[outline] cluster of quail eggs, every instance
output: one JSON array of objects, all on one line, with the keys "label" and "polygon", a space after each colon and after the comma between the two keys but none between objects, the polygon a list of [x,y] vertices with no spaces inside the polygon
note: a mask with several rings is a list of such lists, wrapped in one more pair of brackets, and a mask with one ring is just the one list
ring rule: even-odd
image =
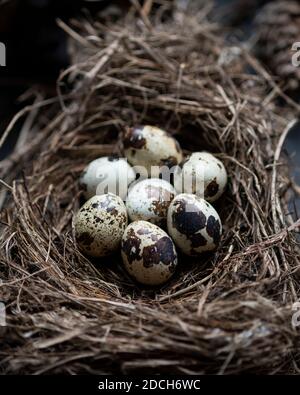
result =
[{"label": "cluster of quail eggs", "polygon": [[[104,257],[120,250],[125,269],[137,282],[148,285],[162,285],[174,274],[178,262],[177,251],[189,256],[198,256],[205,252],[215,250],[220,240],[222,229],[220,217],[211,203],[216,201],[225,190],[227,181],[226,169],[221,161],[208,152],[196,152],[184,158],[180,145],[175,139],[163,130],[152,126],[140,126],[126,129],[123,138],[124,158],[113,157],[102,157],[90,162],[81,175],[80,184],[86,201],[75,216],[74,222],[77,244],[83,253],[92,257]],[[99,190],[99,185],[104,185],[104,180],[106,188]],[[173,177],[162,177],[167,174]]]}]

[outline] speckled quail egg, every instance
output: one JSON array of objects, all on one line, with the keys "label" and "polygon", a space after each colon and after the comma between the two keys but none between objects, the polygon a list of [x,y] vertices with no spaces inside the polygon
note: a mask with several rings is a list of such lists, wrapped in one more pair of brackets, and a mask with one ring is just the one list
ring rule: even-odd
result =
[{"label": "speckled quail egg", "polygon": [[168,232],[172,239],[182,252],[190,256],[196,256],[206,251],[211,251],[216,248],[220,240],[222,229],[220,217],[212,205],[203,199],[195,195],[189,194],[180,194],[174,198],[169,207],[167,220]]},{"label": "speckled quail egg", "polygon": [[174,184],[175,188],[178,193],[194,193],[210,202],[217,200],[221,196],[225,189],[227,182],[227,172],[222,162],[210,153],[206,152],[194,152],[181,164],[181,168],[178,166],[175,171],[174,176]]},{"label": "speckled quail egg", "polygon": [[102,157],[94,160],[86,167],[81,176],[80,181],[81,188],[83,189],[85,198],[88,199],[96,194],[99,195],[110,192],[118,195],[124,200],[127,194],[130,183],[135,180],[135,173],[132,167],[128,163],[126,159],[113,156],[108,157]]},{"label": "speckled quail egg", "polygon": [[[183,157],[179,143],[172,137],[163,130],[153,126],[145,125],[147,126],[139,126],[128,128],[125,133],[123,142],[125,155],[130,163],[135,166],[144,166],[146,169],[150,177],[151,167],[155,166],[159,167],[166,166],[170,168],[180,163]],[[151,176],[158,176],[156,174]]]},{"label": "speckled quail egg", "polygon": [[77,242],[82,252],[90,256],[97,257],[101,257],[109,255],[119,248],[123,234],[126,228],[128,222],[126,208],[121,198],[111,193],[107,194],[101,195],[96,195],[89,199],[80,209],[75,217],[74,223],[75,227],[75,233]]},{"label": "speckled quail egg", "polygon": [[126,206],[129,217],[131,221],[142,220],[148,221],[159,226],[166,226],[167,212],[169,206],[175,195],[175,189],[170,183],[162,179],[155,178],[151,179],[146,179],[134,184],[130,189],[126,201]]},{"label": "speckled quail egg", "polygon": [[146,285],[160,285],[166,282],[173,274],[177,265],[177,255],[174,243],[167,233],[154,224],[144,221],[135,221],[129,225],[126,229],[122,239],[121,252],[124,265],[128,273],[137,281]]}]

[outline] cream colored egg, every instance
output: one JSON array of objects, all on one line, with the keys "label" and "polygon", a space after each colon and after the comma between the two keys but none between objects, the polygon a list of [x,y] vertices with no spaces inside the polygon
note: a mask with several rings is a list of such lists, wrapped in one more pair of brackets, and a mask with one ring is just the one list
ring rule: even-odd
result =
[{"label": "cream colored egg", "polygon": [[[140,126],[129,128],[126,131],[123,142],[125,155],[130,163],[135,166],[142,166],[146,168],[149,177],[151,174],[151,167],[155,166],[158,167],[166,166],[170,168],[180,163],[183,157],[179,143],[172,137],[163,130],[153,126],[145,125],[147,126]],[[154,172],[151,177],[157,177],[159,172]]]},{"label": "cream colored egg", "polygon": [[206,152],[195,152],[183,162],[182,166],[177,168],[174,175],[174,185],[177,193],[191,193],[196,194],[201,197],[210,202],[217,200],[225,190],[227,182],[227,172],[222,162],[210,153]]},{"label": "cream colored egg", "polygon": [[160,285],[168,281],[175,271],[177,264],[177,253],[173,242],[166,232],[155,225],[145,221],[135,221],[128,226],[122,238],[121,252],[124,265],[128,273],[138,282],[147,285]]},{"label": "cream colored egg", "polygon": [[142,220],[149,221],[159,226],[166,226],[167,212],[169,206],[175,195],[175,189],[170,183],[162,179],[155,178],[153,179],[146,179],[134,184],[130,189],[126,201],[126,206],[129,217],[131,221]]},{"label": "cream colored egg", "polygon": [[168,232],[179,249],[184,253],[190,256],[196,256],[204,252],[214,250],[219,243],[222,231],[222,227],[220,218],[218,214],[211,204],[196,195],[188,194],[180,194],[174,198],[168,210],[168,219],[167,217]]},{"label": "cream colored egg", "polygon": [[126,208],[121,198],[113,194],[108,194],[92,196],[80,209],[74,219],[75,231],[76,239],[79,246],[83,253],[90,256],[97,257],[101,257],[109,255],[118,250],[124,232],[128,222]]},{"label": "cream colored egg", "polygon": [[127,194],[130,183],[135,180],[135,173],[132,167],[128,163],[126,159],[113,156],[108,157],[101,157],[90,162],[83,172],[80,179],[80,184],[84,192],[85,199],[88,199],[96,194],[99,195],[106,193],[113,193],[119,196],[124,200]]}]

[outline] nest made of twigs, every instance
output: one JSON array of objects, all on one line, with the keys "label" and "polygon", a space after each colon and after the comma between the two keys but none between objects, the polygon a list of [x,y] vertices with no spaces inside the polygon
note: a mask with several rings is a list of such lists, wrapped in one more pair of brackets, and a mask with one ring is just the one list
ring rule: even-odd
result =
[{"label": "nest made of twigs", "polygon": [[[299,249],[293,232],[297,226],[288,215],[286,193],[289,184],[285,163],[280,157],[281,148],[289,127],[287,112],[278,109],[275,101],[281,92],[262,70],[256,60],[241,48],[225,46],[219,27],[208,22],[205,9],[181,10],[162,5],[154,12],[134,7],[116,23],[74,21],[75,30],[62,24],[75,41],[72,45],[73,65],[59,78],[57,98],[37,102],[15,117],[2,139],[2,143],[17,120],[28,112],[20,144],[1,166],[2,187],[1,201],[6,203],[2,215],[0,278],[0,298],[6,306],[6,325],[0,347],[0,369],[5,373],[183,373],[296,372],[299,353],[299,333],[292,325],[292,307],[300,293],[297,277],[299,266]],[[176,136],[186,151],[208,150],[218,155],[225,162],[229,175],[229,188],[217,206],[224,228],[221,244],[216,252],[204,258],[192,259],[182,256],[178,273],[163,288],[153,289],[138,286],[124,272],[119,255],[99,261],[86,259],[77,249],[71,219],[80,206],[79,174],[89,161],[99,156],[114,153],[122,155],[120,137],[124,127],[139,123],[160,126]]]}]

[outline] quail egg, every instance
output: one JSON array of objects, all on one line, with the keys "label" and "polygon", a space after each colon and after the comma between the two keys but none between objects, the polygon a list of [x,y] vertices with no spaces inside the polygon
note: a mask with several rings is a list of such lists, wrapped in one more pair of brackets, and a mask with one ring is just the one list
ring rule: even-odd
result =
[{"label": "quail egg", "polygon": [[[135,166],[142,166],[146,168],[149,177],[151,173],[151,167],[154,166],[158,167],[166,166],[170,168],[178,164],[182,161],[182,152],[178,142],[163,130],[153,126],[145,125],[147,126],[140,126],[128,128],[125,133],[123,142],[125,155],[130,163]],[[155,173],[152,177],[159,175]]]},{"label": "quail egg", "polygon": [[175,243],[184,254],[191,256],[196,256],[206,251],[211,251],[216,248],[220,240],[222,229],[220,217],[212,205],[203,199],[195,195],[189,194],[180,194],[174,198],[169,207],[167,220],[168,232]]},{"label": "quail egg", "polygon": [[195,152],[183,162],[181,168],[179,166],[175,169],[174,178],[174,184],[175,188],[178,193],[191,193],[196,194],[210,202],[213,202],[221,196],[225,189],[227,182],[227,172],[222,162],[211,154],[207,152]]},{"label": "quail egg", "polygon": [[80,181],[81,188],[83,189],[85,198],[88,199],[96,194],[99,195],[110,192],[118,195],[124,200],[127,194],[129,184],[135,180],[135,173],[132,167],[128,163],[126,159],[113,156],[108,157],[102,157],[94,160],[86,167],[81,176]]},{"label": "quail egg", "polygon": [[75,227],[75,233],[77,242],[82,252],[90,256],[97,257],[107,256],[117,250],[120,246],[122,237],[128,222],[126,208],[121,198],[111,193],[107,194],[101,195],[96,195],[89,199],[80,209],[75,217],[74,223]]},{"label": "quail egg", "polygon": [[121,246],[121,252],[124,265],[128,273],[138,282],[147,285],[160,285],[166,282],[173,274],[177,265],[177,255],[174,243],[167,233],[154,224],[144,221],[135,221],[127,227],[123,236]]},{"label": "quail egg", "polygon": [[126,201],[126,206],[129,217],[131,221],[142,220],[148,221],[159,226],[166,226],[167,212],[169,206],[175,195],[175,189],[170,183],[162,179],[155,178],[153,179],[146,179],[134,184],[130,189]]}]

